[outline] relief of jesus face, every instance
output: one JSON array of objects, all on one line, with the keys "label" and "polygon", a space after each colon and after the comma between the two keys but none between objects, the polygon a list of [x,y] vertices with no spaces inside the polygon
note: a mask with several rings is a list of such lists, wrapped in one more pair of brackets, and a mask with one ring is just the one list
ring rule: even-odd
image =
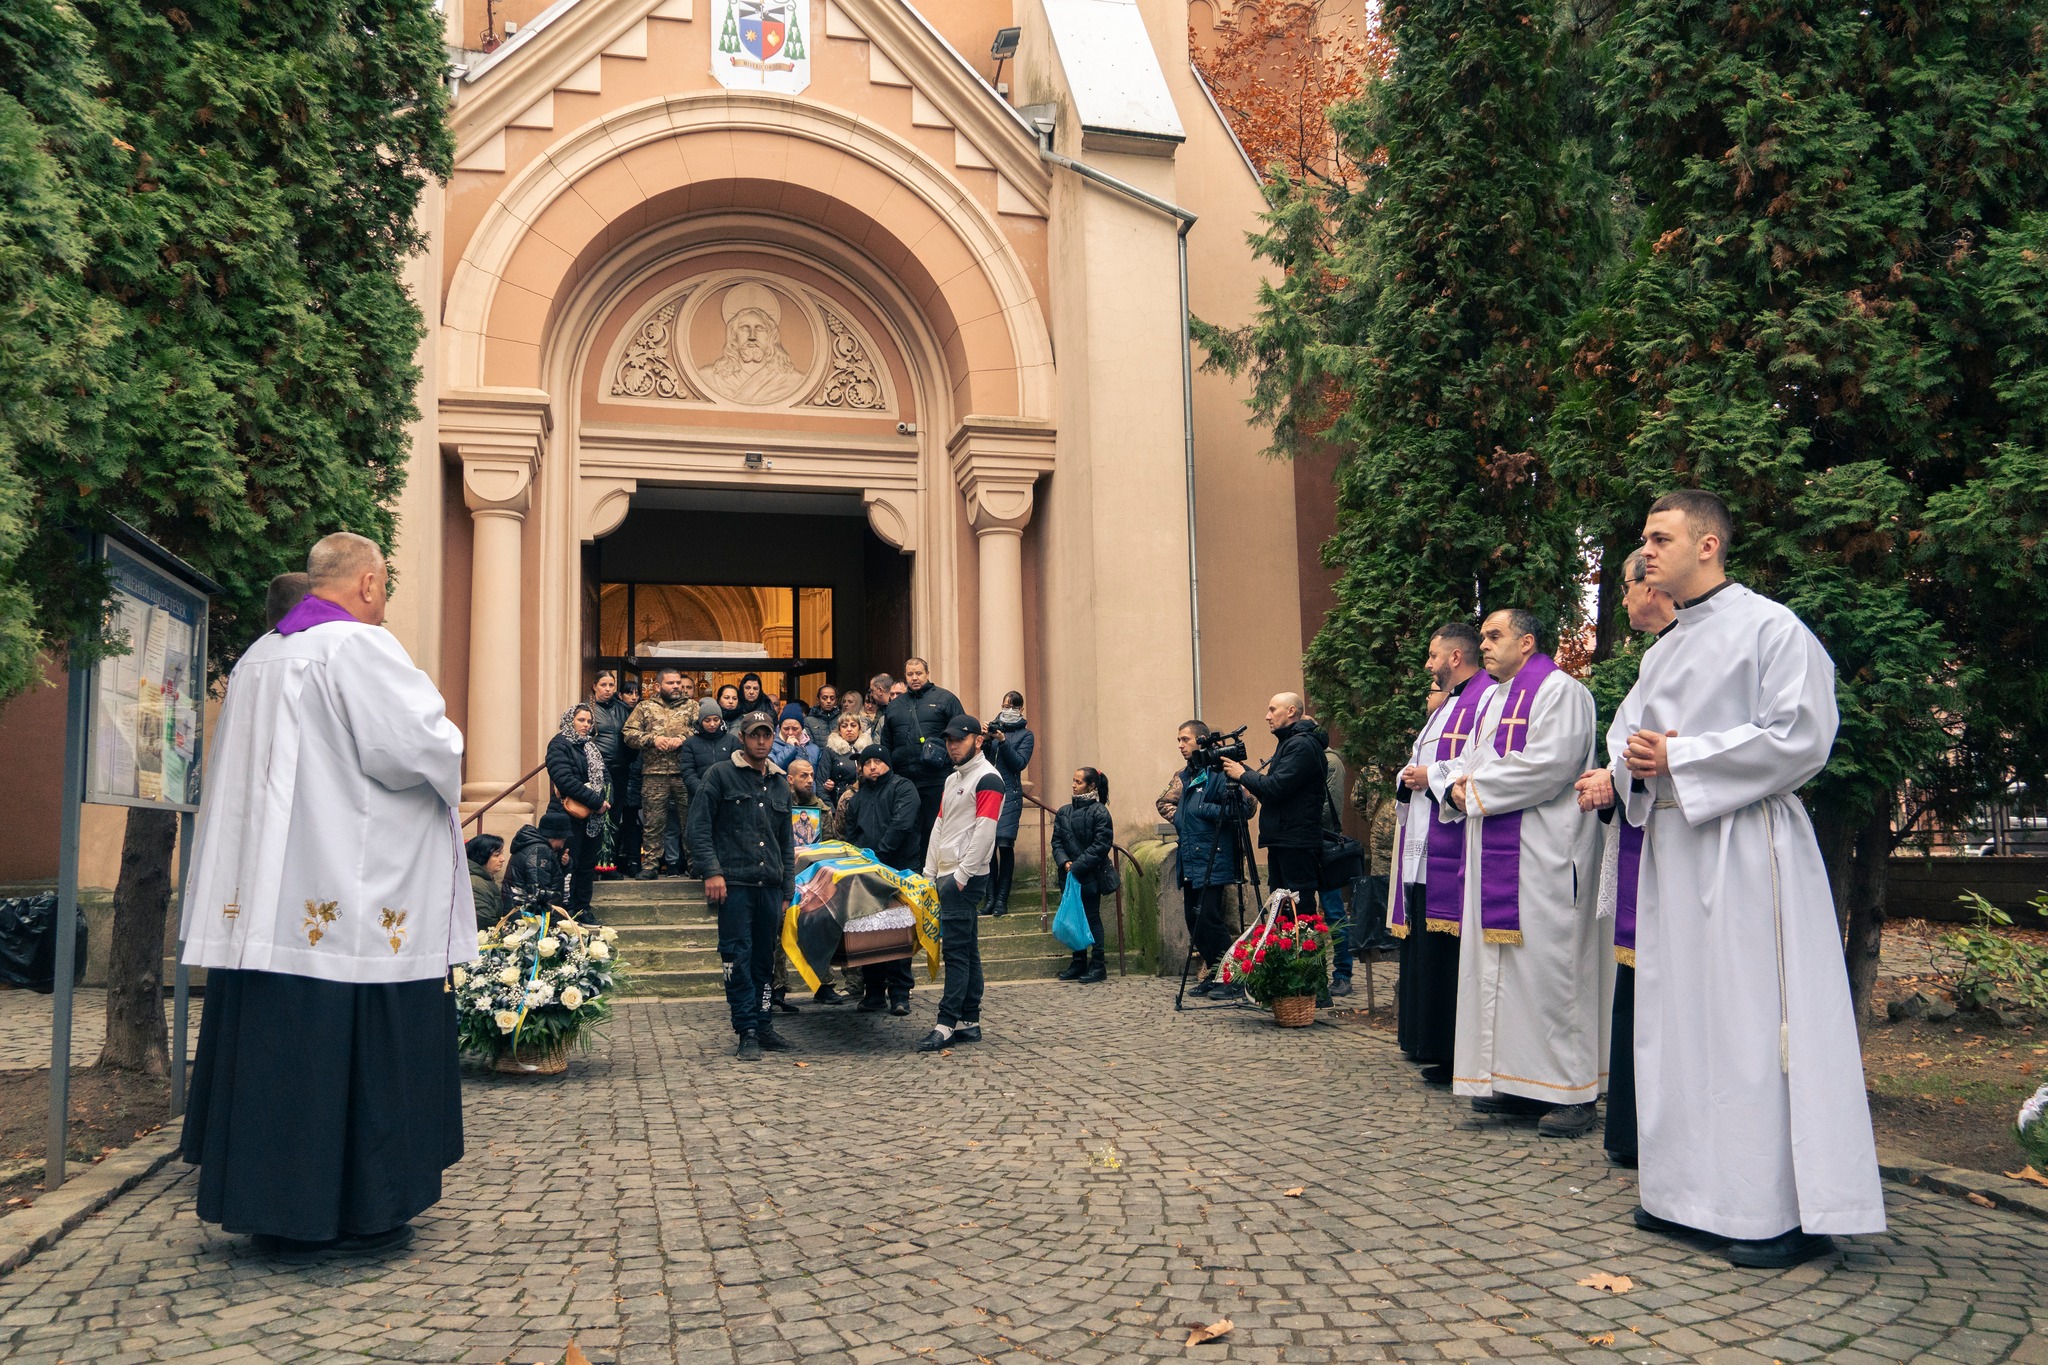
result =
[{"label": "relief of jesus face", "polygon": [[767,363],[779,341],[779,325],[757,309],[744,309],[735,315],[728,325],[728,351],[742,363],[749,365]]}]

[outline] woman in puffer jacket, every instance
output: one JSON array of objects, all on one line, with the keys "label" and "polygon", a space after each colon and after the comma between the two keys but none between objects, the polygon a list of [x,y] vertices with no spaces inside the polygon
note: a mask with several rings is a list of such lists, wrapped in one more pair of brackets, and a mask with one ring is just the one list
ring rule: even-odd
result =
[{"label": "woman in puffer jacket", "polygon": [[1075,952],[1070,966],[1058,974],[1060,980],[1092,984],[1106,981],[1103,921],[1100,912],[1101,895],[1116,891],[1118,880],[1113,854],[1114,827],[1106,804],[1110,788],[1106,776],[1093,767],[1081,767],[1072,778],[1072,801],[1055,815],[1050,851],[1059,874],[1062,897],[1069,876],[1079,882],[1082,905],[1094,942],[1090,949]]}]

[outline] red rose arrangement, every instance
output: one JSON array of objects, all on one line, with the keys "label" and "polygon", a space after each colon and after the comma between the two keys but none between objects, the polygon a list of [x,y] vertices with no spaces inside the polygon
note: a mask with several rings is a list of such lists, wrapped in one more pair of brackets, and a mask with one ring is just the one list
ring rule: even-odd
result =
[{"label": "red rose arrangement", "polygon": [[1264,1005],[1281,998],[1317,995],[1328,983],[1331,931],[1323,916],[1313,909],[1301,914],[1281,906],[1269,923],[1262,922],[1232,946],[1221,969],[1222,980],[1242,984],[1250,997]]}]

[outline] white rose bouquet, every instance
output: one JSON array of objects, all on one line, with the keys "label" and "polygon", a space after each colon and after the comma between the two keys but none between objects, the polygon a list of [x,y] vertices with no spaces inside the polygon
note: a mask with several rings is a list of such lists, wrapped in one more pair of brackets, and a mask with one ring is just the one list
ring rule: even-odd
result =
[{"label": "white rose bouquet", "polygon": [[589,1038],[611,1015],[610,997],[622,988],[616,929],[581,924],[550,908],[540,915],[516,915],[479,935],[480,959],[451,973],[450,984],[457,998],[459,1040],[464,1051],[490,1060],[511,1056],[558,1057],[570,1043],[587,1046]]},{"label": "white rose bouquet", "polygon": [[2016,1134],[2019,1142],[2036,1168],[2048,1171],[2048,1083],[2044,1083],[2021,1107],[2016,1124]]}]

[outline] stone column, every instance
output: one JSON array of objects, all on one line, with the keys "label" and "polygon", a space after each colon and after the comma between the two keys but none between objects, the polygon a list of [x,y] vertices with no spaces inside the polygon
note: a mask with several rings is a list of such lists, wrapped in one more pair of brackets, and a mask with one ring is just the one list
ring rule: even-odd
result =
[{"label": "stone column", "polygon": [[[528,672],[521,645],[527,609],[524,599],[524,525],[549,424],[544,394],[517,391],[509,393],[467,393],[442,399],[442,444],[461,461],[464,500],[472,516],[473,529],[463,811],[464,815],[505,792],[528,767],[522,750],[523,684]],[[522,793],[509,796],[493,807],[483,823],[490,832],[508,834],[530,819],[535,807]]]},{"label": "stone column", "polygon": [[950,442],[956,481],[967,502],[968,517],[976,535],[979,587],[979,716],[985,720],[999,709],[1004,692],[1026,688],[1026,666],[1021,539],[1033,512],[1035,479],[1051,468],[1052,432],[1032,424],[989,418],[969,418]]}]

